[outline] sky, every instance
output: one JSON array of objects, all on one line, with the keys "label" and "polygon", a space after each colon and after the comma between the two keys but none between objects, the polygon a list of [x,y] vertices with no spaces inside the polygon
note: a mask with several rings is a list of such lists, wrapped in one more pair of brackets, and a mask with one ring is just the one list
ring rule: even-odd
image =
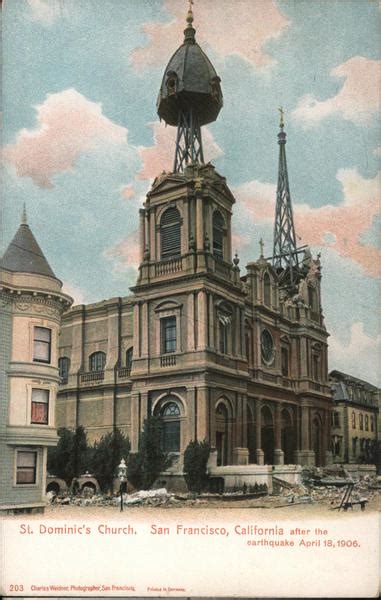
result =
[{"label": "sky", "polygon": [[[330,337],[329,366],[381,386],[380,275],[380,96],[381,10],[375,0],[194,0],[194,22],[197,40],[211,60],[221,80],[225,104],[216,122],[203,129],[204,155],[226,179],[236,199],[233,220],[233,244],[239,255],[242,275],[246,263],[259,257],[259,239],[264,238],[266,255],[271,255],[278,161],[279,106],[285,109],[288,169],[298,242],[310,245],[314,254],[321,251],[323,308]],[[4,10],[3,124],[3,195],[0,226],[0,255],[4,252],[18,227],[25,201],[30,225],[52,268],[76,303],[87,303],[129,294],[129,287],[136,282],[138,259],[138,211],[155,176],[173,165],[175,129],[160,124],[156,113],[156,99],[164,69],[173,52],[182,44],[188,1],[177,0],[6,0]]]}]

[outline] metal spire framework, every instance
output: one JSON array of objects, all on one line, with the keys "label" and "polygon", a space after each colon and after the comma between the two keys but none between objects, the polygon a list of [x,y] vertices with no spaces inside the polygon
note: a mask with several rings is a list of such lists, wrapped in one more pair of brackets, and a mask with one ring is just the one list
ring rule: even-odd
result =
[{"label": "metal spire framework", "polygon": [[286,134],[284,131],[284,110],[280,107],[280,131],[278,134],[278,143],[280,147],[279,154],[279,165],[276,204],[274,231],[274,237],[272,263],[274,267],[280,275],[280,281],[285,283],[286,287],[294,287],[297,283],[300,277],[301,271],[298,258],[298,254],[302,252],[302,248],[297,248],[290,191],[289,186],[285,148],[286,142]]},{"label": "metal spire framework", "polygon": [[195,37],[196,32],[193,26],[193,0],[189,0],[189,7],[186,19],[187,25],[184,31],[184,39],[183,43],[174,54],[167,65],[162,82],[158,99],[158,114],[167,124],[177,127],[176,147],[174,161],[174,172],[182,172],[189,164],[204,164],[201,130],[202,125],[215,121],[222,106],[222,94],[220,86],[220,79],[209,59],[196,42]]}]

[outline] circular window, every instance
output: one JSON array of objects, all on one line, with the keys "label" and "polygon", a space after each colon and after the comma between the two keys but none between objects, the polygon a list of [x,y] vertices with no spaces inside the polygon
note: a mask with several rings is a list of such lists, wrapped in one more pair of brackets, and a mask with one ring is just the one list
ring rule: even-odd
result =
[{"label": "circular window", "polygon": [[274,344],[272,334],[266,329],[262,331],[261,338],[261,349],[262,359],[267,363],[272,363],[274,356]]}]

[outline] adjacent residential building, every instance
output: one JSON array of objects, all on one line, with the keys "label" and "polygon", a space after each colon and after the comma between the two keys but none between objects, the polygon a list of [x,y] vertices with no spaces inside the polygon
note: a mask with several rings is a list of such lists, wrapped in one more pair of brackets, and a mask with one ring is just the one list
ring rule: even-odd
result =
[{"label": "adjacent residential building", "polygon": [[321,293],[321,265],[319,257],[313,258],[308,247],[297,248],[286,162],[286,138],[282,111],[279,134],[279,170],[273,255],[265,259],[262,242],[259,259],[249,263],[242,273],[238,256],[233,257],[231,221],[235,199],[226,181],[203,156],[202,126],[216,119],[222,106],[220,80],[212,64],[196,42],[191,10],[187,19],[184,42],[171,58],[164,74],[158,100],[158,114],[168,125],[178,127],[173,171],[161,173],[155,180],[140,211],[140,262],[138,279],[130,295],[74,307],[64,315],[59,354],[61,382],[57,405],[58,423],[69,427],[84,426],[91,443],[117,426],[130,437],[133,452],[137,450],[143,422],[150,415],[160,416],[163,424],[162,447],[178,458],[175,468],[181,474],[182,454],[190,441],[207,439],[216,450],[218,465],[287,464],[323,465],[330,461],[332,395],[328,380],[328,335],[324,322]]},{"label": "adjacent residential building", "polygon": [[10,511],[43,510],[46,479],[47,448],[57,443],[55,420],[56,395],[59,381],[57,362],[58,339],[62,312],[71,306],[72,298],[62,293],[62,283],[57,279],[45,258],[27,222],[24,211],[23,221],[0,262],[0,324],[1,336],[0,359],[0,510]]},{"label": "adjacent residential building", "polygon": [[330,381],[333,391],[334,409],[332,415],[332,446],[333,462],[338,463],[353,463],[357,464],[366,463],[374,463],[376,459],[376,445],[378,438],[378,430],[379,426],[378,419],[379,412],[378,401],[380,390],[376,387],[364,381],[347,374],[335,370],[330,372]]}]

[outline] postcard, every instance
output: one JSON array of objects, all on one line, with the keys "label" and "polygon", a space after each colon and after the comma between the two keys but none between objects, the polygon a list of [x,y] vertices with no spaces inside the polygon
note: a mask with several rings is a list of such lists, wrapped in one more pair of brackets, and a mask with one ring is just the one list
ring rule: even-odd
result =
[{"label": "postcard", "polygon": [[173,597],[376,597],[379,593],[379,492],[381,488],[379,279],[380,275],[380,8],[374,0],[7,0],[3,4],[3,196],[0,235],[0,459],[0,591],[4,597]]}]

